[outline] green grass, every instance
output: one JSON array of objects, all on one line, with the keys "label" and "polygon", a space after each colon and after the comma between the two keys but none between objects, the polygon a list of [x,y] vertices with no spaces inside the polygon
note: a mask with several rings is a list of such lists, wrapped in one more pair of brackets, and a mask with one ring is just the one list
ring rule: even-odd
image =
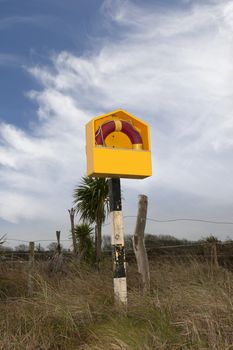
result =
[{"label": "green grass", "polygon": [[138,282],[138,275],[134,263],[128,267],[128,306],[127,310],[114,306],[112,282],[111,262],[107,263],[99,273],[86,267],[79,268],[71,264],[64,266],[65,274],[48,276],[39,265],[34,276],[34,294],[32,298],[27,297],[27,271],[8,270],[1,273],[0,278],[0,349],[45,349],[116,350],[120,349],[145,350],[149,349],[200,350],[225,350],[233,349],[233,277],[231,272],[223,269],[211,273],[208,266],[191,259],[189,263],[176,263],[175,261],[159,263],[151,263],[151,293],[142,297]]}]

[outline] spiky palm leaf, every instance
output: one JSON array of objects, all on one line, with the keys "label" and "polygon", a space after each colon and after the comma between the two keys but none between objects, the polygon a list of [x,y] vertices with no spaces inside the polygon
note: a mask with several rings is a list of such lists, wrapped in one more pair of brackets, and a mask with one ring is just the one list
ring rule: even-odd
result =
[{"label": "spiky palm leaf", "polygon": [[0,237],[0,245],[5,243],[5,239],[6,235],[2,235],[4,236]]},{"label": "spiky palm leaf", "polygon": [[74,207],[76,212],[80,214],[80,219],[85,222],[94,223],[98,222],[104,223],[105,219],[108,212],[107,198],[108,194],[108,184],[106,178],[101,178],[83,177],[80,185],[75,188],[74,193]]}]

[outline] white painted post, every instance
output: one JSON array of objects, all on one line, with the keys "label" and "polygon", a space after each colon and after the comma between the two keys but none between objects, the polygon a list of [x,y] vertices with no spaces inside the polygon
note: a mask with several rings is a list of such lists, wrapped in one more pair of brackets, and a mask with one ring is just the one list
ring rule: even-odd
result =
[{"label": "white painted post", "polygon": [[109,185],[109,197],[112,227],[111,241],[113,250],[113,268],[114,286],[114,290],[115,300],[116,304],[120,304],[127,305],[127,292],[126,269],[124,241],[123,218],[122,214],[121,197],[120,178],[111,178],[108,183]]}]

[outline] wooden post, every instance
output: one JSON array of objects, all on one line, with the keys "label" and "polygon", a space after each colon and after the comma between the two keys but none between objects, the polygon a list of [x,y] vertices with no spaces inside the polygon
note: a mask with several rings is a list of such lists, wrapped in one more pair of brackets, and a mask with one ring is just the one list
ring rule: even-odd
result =
[{"label": "wooden post", "polygon": [[61,252],[60,237],[60,231],[56,231],[57,245],[57,253],[60,254]]},{"label": "wooden post", "polygon": [[34,249],[35,245],[34,242],[29,242],[29,256],[28,273],[28,295],[31,296],[33,295],[33,281],[34,263]]},{"label": "wooden post", "polygon": [[134,252],[136,257],[138,269],[142,282],[142,288],[144,294],[150,290],[150,277],[149,264],[146,250],[144,240],[144,234],[146,223],[147,212],[148,200],[146,195],[139,195],[138,211],[136,224],[135,231],[133,238],[133,244]]},{"label": "wooden post", "polygon": [[211,270],[213,271],[214,269],[218,269],[219,267],[217,252],[217,242],[215,241],[214,240],[211,244]]},{"label": "wooden post", "polygon": [[48,270],[49,274],[62,272],[63,270],[63,257],[61,249],[60,238],[60,231],[56,231],[57,245],[52,257],[48,264]]},{"label": "wooden post", "polygon": [[214,263],[217,270],[219,267],[218,257],[217,248],[217,243],[216,241],[213,248],[214,256]]},{"label": "wooden post", "polygon": [[122,304],[126,306],[127,304],[127,292],[126,269],[124,241],[123,219],[122,215],[121,194],[120,182],[120,178],[112,178],[108,180],[110,209],[112,225],[112,232],[111,239],[113,254],[113,267],[114,285],[114,289],[115,301],[117,305]]},{"label": "wooden post", "polygon": [[76,257],[78,252],[78,251],[76,238],[75,233],[74,218],[75,212],[74,208],[70,208],[72,209],[68,209],[68,211],[70,216],[71,230],[72,236],[73,248],[73,252]]}]

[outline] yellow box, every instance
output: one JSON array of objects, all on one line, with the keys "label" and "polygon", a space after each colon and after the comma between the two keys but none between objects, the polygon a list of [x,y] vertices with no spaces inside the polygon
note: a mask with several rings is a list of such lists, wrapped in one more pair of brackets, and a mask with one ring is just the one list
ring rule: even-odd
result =
[{"label": "yellow box", "polygon": [[150,143],[149,126],[145,123],[123,110],[120,109],[92,119],[86,126],[86,143],[87,165],[87,175],[95,177],[111,177],[134,178],[144,178],[152,175],[151,154]]}]

